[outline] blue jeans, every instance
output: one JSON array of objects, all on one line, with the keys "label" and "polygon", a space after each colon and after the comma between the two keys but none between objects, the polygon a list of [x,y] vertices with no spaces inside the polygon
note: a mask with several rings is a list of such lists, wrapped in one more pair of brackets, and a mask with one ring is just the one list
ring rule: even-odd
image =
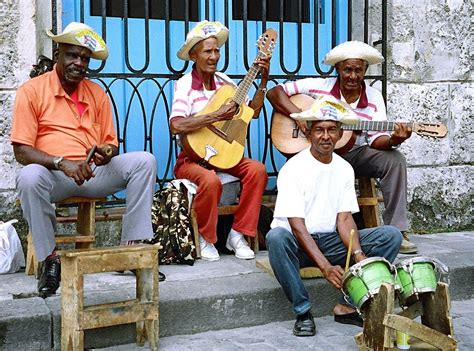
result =
[{"label": "blue jeans", "polygon": [[[277,227],[269,231],[266,237],[266,243],[269,254],[269,260],[275,275],[282,287],[286,296],[293,305],[293,310],[296,315],[300,315],[311,309],[311,304],[308,293],[299,274],[299,269],[303,267],[313,266],[315,265],[304,252],[300,248],[296,239],[291,232],[281,227]],[[363,252],[368,257],[383,257],[392,263],[399,251],[402,239],[402,234],[398,229],[392,226],[382,226],[380,227],[364,229],[359,231],[359,238]],[[324,255],[332,265],[339,265],[344,268],[347,253],[347,249],[343,243],[338,233],[317,233],[311,234],[316,244]]]}]

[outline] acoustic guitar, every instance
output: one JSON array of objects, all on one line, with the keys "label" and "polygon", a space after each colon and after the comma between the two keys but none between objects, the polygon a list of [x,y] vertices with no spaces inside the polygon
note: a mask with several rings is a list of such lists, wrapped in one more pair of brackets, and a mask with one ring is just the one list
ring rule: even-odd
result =
[{"label": "acoustic guitar", "polygon": [[[204,115],[216,111],[222,106],[233,101],[239,106],[236,115],[230,120],[216,122],[208,126],[182,136],[181,141],[182,147],[185,153],[192,159],[197,162],[204,162],[218,169],[228,169],[234,167],[242,158],[244,153],[248,126],[254,114],[254,110],[247,105],[245,101],[248,91],[259,71],[258,65],[252,64],[248,72],[237,88],[231,85],[225,85],[218,89],[208,102],[205,108],[194,116]],[[258,51],[257,58],[270,56],[276,44],[277,34],[273,29],[268,29],[260,37],[257,43]]]},{"label": "acoustic guitar", "polygon": [[[441,138],[445,137],[447,133],[447,129],[445,125],[440,123],[425,123],[374,121],[362,121],[353,125],[343,125],[342,128],[344,130],[342,138],[336,143],[335,152],[341,155],[349,151],[354,145],[357,135],[357,131],[393,131],[395,128],[395,123],[406,123],[413,129],[411,130],[419,135],[428,137]],[[274,111],[272,116],[271,131],[271,140],[275,147],[283,154],[289,156],[293,155],[310,146],[310,142],[306,137],[299,129],[293,119],[281,113]],[[298,94],[290,97],[291,102],[303,110],[309,109],[312,104],[315,100],[310,96],[302,94]]]}]

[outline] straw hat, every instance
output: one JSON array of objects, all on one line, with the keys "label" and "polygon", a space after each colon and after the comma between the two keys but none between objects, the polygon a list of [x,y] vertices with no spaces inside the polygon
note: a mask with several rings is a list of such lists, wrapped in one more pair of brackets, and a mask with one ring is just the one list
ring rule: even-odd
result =
[{"label": "straw hat", "polygon": [[100,35],[95,32],[92,28],[85,24],[76,22],[72,22],[66,26],[61,34],[54,35],[50,30],[46,30],[46,34],[54,41],[58,43],[62,43],[80,46],[89,49],[91,52],[91,57],[100,60],[106,60],[108,56],[108,50],[104,41]]},{"label": "straw hat", "polygon": [[323,96],[314,102],[309,109],[298,113],[293,113],[289,116],[297,120],[310,121],[335,121],[344,124],[355,124],[359,122],[359,118],[349,105],[346,103],[337,99],[331,95]]},{"label": "straw hat", "polygon": [[220,47],[227,41],[228,37],[228,29],[224,25],[219,22],[210,22],[205,20],[198,23],[193,29],[189,31],[186,37],[186,41],[176,54],[181,59],[186,61],[190,60],[189,51],[199,42],[210,37],[215,37],[217,40],[218,47]]},{"label": "straw hat", "polygon": [[349,41],[342,43],[332,49],[324,58],[323,63],[334,66],[339,62],[349,59],[361,59],[367,61],[369,65],[372,64],[377,64],[383,62],[384,58],[378,50],[367,44],[359,41]]}]

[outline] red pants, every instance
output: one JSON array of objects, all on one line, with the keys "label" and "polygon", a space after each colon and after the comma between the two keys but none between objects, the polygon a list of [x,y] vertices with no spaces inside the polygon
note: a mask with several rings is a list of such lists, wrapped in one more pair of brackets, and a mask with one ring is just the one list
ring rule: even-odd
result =
[{"label": "red pants", "polygon": [[[209,243],[214,243],[218,240],[216,231],[218,215],[217,206],[220,200],[222,189],[222,184],[215,170],[205,168],[190,160],[182,151],[178,158],[174,171],[176,177],[187,179],[197,184],[197,193],[194,198],[194,202],[193,207],[196,213],[198,226],[200,235]],[[257,232],[257,227],[262,197],[268,178],[265,167],[262,163],[248,158],[243,158],[235,167],[225,170],[225,172],[239,178],[241,183],[241,190],[239,206],[234,215],[233,229],[245,235],[255,237]]]}]

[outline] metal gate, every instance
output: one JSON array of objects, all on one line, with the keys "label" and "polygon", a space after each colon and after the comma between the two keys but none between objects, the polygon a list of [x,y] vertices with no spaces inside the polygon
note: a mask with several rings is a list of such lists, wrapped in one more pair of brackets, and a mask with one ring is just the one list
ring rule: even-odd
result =
[{"label": "metal gate", "polygon": [[[91,61],[89,77],[103,86],[111,99],[121,152],[137,150],[147,150],[154,154],[158,162],[157,180],[160,185],[174,176],[172,172],[178,151],[175,139],[169,134],[168,119],[171,110],[173,82],[190,70],[190,64],[177,59],[176,53],[184,41],[187,32],[195,23],[204,19],[221,21],[230,29],[229,40],[221,50],[219,69],[227,74],[237,82],[242,79],[257,53],[255,43],[260,35],[268,28],[274,28],[279,34],[278,43],[271,64],[269,88],[280,82],[307,77],[334,75],[332,68],[321,63],[325,54],[338,43],[353,39],[369,42],[369,25],[379,28],[380,39],[369,44],[381,46],[382,55],[386,56],[386,1],[380,0],[378,6],[367,0],[354,2],[348,0],[63,0],[61,17],[57,12],[56,0],[53,0],[53,32],[57,29],[58,18],[62,19],[62,28],[73,20],[89,24],[105,38],[111,54],[106,62]],[[270,137],[271,105],[267,102],[261,112],[260,118],[251,122],[248,135],[246,155],[263,162],[266,166],[270,179],[268,189],[274,189],[277,172],[286,159],[272,146]],[[370,83],[381,82],[384,97],[386,89],[386,67],[383,63],[379,74],[368,77]],[[248,95],[252,96],[258,84],[257,80]]]}]

